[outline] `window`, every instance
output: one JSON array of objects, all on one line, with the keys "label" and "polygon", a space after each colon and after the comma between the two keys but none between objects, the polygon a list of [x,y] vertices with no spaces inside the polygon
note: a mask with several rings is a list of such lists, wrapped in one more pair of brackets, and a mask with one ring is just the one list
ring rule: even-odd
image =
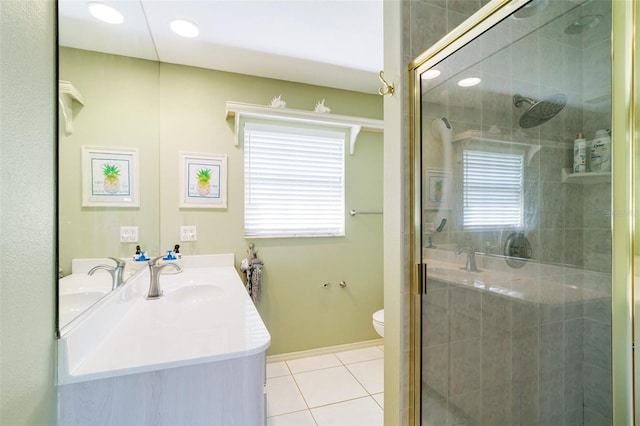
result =
[{"label": "window", "polygon": [[344,235],[344,157],[345,131],[312,129],[311,128],[264,124],[251,122],[244,125],[245,210],[244,217],[245,237],[311,237]]},{"label": "window", "polygon": [[523,207],[523,153],[506,153],[466,150],[463,153],[463,218],[464,228],[468,230],[479,229],[513,227],[522,227]]}]

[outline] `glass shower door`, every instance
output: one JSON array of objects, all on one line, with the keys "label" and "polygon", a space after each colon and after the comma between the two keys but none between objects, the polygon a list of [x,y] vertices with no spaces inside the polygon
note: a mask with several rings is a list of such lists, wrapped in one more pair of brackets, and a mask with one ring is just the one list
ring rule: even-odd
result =
[{"label": "glass shower door", "polygon": [[420,408],[422,425],[541,425],[612,424],[611,292],[612,244],[611,213],[611,1],[533,1],[493,25],[458,49],[451,45],[418,66],[415,113],[416,141],[414,164],[420,172],[420,206],[416,210],[421,229],[418,237],[426,287],[421,297],[421,383]]}]

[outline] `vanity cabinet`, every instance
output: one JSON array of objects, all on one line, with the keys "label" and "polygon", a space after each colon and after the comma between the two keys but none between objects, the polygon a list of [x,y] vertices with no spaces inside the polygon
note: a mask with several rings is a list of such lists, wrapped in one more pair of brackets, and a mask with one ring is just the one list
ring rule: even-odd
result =
[{"label": "vanity cabinet", "polygon": [[221,425],[228,426],[265,425],[266,409],[264,390],[265,374],[265,351],[251,356],[201,364],[119,376],[58,386],[60,425],[152,425],[156,426],[195,425]]},{"label": "vanity cabinet", "polygon": [[233,254],[220,255],[184,256],[182,272],[162,275],[160,279],[164,296],[153,300],[146,299],[150,280],[146,269],[125,285],[117,288],[68,326],[58,341],[58,421],[59,425],[170,426],[187,425],[258,426],[266,424],[266,351],[270,344],[270,335],[248,294],[235,268]]}]

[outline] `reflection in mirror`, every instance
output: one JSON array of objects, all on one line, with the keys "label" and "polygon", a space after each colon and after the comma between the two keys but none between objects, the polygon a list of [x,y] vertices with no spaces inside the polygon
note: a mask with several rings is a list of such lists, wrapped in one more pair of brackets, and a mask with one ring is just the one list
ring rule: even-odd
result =
[{"label": "reflection in mirror", "polygon": [[[59,171],[59,328],[63,327],[70,321],[112,290],[116,263],[108,257],[127,259],[122,276],[124,281],[147,263],[132,261],[137,246],[151,253],[159,253],[159,186],[157,177],[159,173],[159,126],[158,106],[159,64],[140,3],[136,1],[118,2],[118,7],[127,18],[120,24],[104,23],[92,16],[85,2],[60,0],[58,4],[59,18],[59,77],[62,89],[71,89],[82,102],[67,99],[66,115],[61,108],[58,139]],[[89,271],[99,265],[103,266],[89,276]]]}]

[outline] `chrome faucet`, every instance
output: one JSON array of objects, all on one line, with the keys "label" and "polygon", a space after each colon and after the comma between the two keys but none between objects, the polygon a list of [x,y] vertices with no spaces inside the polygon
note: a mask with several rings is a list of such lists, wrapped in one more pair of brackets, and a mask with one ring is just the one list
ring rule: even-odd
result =
[{"label": "chrome faucet", "polygon": [[478,270],[476,265],[475,254],[475,250],[472,244],[468,246],[459,248],[456,252],[457,256],[462,253],[466,253],[467,255],[466,265],[460,269],[472,272],[477,272]]},{"label": "chrome faucet", "polygon": [[171,263],[157,264],[157,261],[163,257],[159,256],[149,261],[150,279],[150,285],[147,297],[146,298],[151,300],[160,298],[162,295],[162,291],[159,284],[159,277],[162,270],[166,267],[170,266],[175,268],[178,272],[182,271],[181,267],[176,263]]},{"label": "chrome faucet", "polygon": [[91,275],[97,270],[104,270],[110,273],[112,277],[113,282],[112,286],[112,290],[114,290],[123,284],[123,279],[126,262],[121,259],[116,258],[112,257],[107,257],[116,262],[116,266],[104,265],[100,265],[96,266],[89,270],[88,274]]}]

